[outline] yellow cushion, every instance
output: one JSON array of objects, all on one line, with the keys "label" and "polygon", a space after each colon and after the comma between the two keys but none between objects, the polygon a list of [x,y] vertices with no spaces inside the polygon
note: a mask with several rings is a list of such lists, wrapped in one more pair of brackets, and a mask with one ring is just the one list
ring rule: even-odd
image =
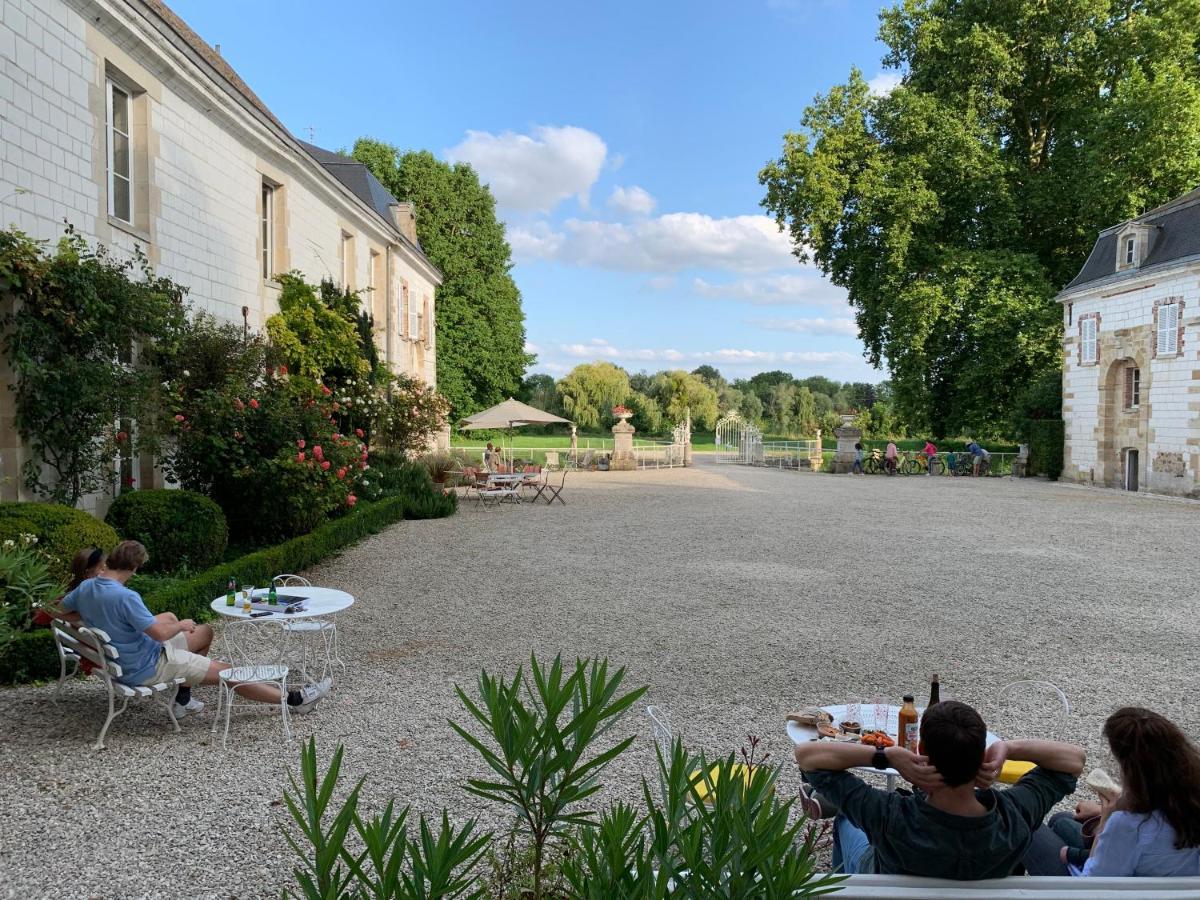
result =
[{"label": "yellow cushion", "polygon": [[[704,802],[710,802],[709,793],[709,781],[711,781],[714,789],[719,785],[720,765],[714,764],[709,771],[709,779],[705,780],[699,770],[691,773],[695,791],[700,800]],[[732,766],[733,774],[748,784],[753,770],[744,764],[737,763]]]},{"label": "yellow cushion", "polygon": [[1030,762],[1013,760],[1006,760],[999,775],[998,780],[1003,783],[1008,784],[1014,784],[1023,776],[1035,768],[1035,764]]}]

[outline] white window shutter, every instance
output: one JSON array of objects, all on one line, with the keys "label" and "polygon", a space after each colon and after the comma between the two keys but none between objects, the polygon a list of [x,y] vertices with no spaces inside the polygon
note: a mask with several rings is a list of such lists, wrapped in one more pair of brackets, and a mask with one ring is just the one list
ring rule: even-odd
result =
[{"label": "white window shutter", "polygon": [[1179,311],[1179,307],[1178,303],[1172,303],[1168,305],[1169,313],[1168,347],[1166,351],[1168,355],[1175,355],[1178,351]]}]

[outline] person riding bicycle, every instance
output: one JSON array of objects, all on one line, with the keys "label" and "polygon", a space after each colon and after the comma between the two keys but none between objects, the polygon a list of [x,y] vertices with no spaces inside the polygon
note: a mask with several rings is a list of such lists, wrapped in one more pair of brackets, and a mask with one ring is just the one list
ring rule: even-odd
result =
[{"label": "person riding bicycle", "polygon": [[898,463],[898,449],[894,441],[889,441],[886,447],[885,454],[885,468],[888,474],[895,475]]},{"label": "person riding bicycle", "polygon": [[990,453],[981,446],[977,441],[971,440],[967,445],[967,451],[973,456],[972,467],[972,473],[973,477],[980,474],[981,465],[990,460]]},{"label": "person riding bicycle", "polygon": [[934,462],[937,455],[937,447],[933,444],[932,440],[927,440],[922,452],[927,457],[927,475],[932,477],[934,466]]}]

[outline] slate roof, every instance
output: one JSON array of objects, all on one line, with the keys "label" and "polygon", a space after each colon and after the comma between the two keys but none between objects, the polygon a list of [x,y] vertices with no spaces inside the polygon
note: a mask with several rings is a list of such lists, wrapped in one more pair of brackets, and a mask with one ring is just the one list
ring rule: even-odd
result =
[{"label": "slate roof", "polygon": [[[1200,256],[1200,188],[1135,218],[1111,227],[1101,232],[1087,260],[1078,275],[1064,288],[1064,292],[1087,284],[1121,276],[1130,276],[1151,267]],[[1156,229],[1150,252],[1137,268],[1115,271],[1118,234],[1127,224],[1153,225]]]},{"label": "slate roof", "polygon": [[370,171],[365,165],[350,157],[329,151],[304,141],[297,141],[317,162],[360,199],[369,205],[390,224],[394,221],[390,208],[399,202]]}]

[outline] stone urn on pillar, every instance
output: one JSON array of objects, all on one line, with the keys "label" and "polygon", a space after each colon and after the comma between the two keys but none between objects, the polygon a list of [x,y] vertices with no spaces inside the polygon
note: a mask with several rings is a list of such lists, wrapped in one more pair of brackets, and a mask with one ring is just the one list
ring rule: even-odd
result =
[{"label": "stone urn on pillar", "polygon": [[836,452],[832,472],[839,474],[851,471],[855,458],[855,444],[861,440],[862,434],[861,429],[845,424],[834,431],[837,440]]},{"label": "stone urn on pillar", "polygon": [[619,420],[611,428],[614,438],[614,449],[609,466],[610,470],[624,471],[635,470],[637,466],[633,450],[633,436],[636,429],[627,421],[634,413],[623,406],[615,406],[612,411],[613,415]]}]

